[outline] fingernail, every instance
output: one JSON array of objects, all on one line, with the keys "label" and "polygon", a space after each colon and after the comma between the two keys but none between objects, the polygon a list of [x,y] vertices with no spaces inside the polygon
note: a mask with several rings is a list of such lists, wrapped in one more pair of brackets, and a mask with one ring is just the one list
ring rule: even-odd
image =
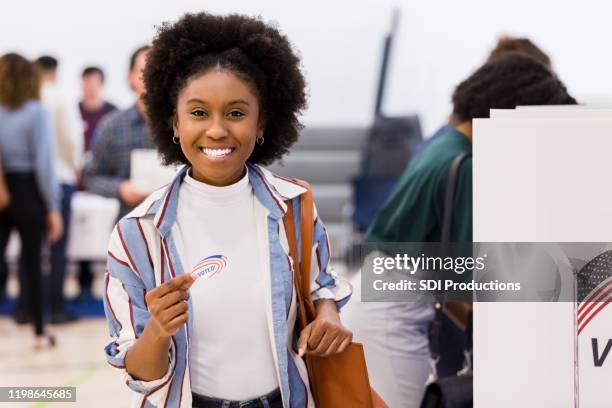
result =
[{"label": "fingernail", "polygon": [[304,354],[304,350],[305,352],[304,348],[300,348],[298,352],[299,357],[302,357]]}]

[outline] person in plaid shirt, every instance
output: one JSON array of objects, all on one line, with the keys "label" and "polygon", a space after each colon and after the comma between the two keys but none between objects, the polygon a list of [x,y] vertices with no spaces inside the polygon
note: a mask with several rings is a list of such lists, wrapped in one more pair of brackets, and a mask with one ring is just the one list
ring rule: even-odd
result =
[{"label": "person in plaid shirt", "polygon": [[119,198],[120,204],[119,219],[128,213],[146,198],[148,194],[136,191],[129,179],[130,175],[131,153],[134,149],[154,149],[153,145],[145,118],[144,107],[141,97],[145,88],[142,78],[142,74],[150,46],[144,46],[137,49],[133,54],[130,61],[130,68],[128,77],[130,85],[136,96],[136,102],[131,108],[107,115],[96,131],[93,144],[92,153],[83,170],[83,180],[86,188],[92,192],[106,197]]}]

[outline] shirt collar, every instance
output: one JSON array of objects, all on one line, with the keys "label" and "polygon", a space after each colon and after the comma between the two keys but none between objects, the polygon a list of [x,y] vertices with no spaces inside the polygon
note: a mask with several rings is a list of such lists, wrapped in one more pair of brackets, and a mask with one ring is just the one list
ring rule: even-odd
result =
[{"label": "shirt collar", "polygon": [[[249,181],[256,197],[261,204],[268,209],[270,215],[273,219],[280,220],[288,209],[284,201],[295,198],[307,190],[292,181],[275,175],[266,169],[258,165],[247,163]],[[170,232],[176,218],[178,203],[178,199],[180,187],[186,173],[190,168],[190,166],[184,166],[176,175],[172,182],[164,188],[160,198],[149,207],[145,215],[154,215],[154,224],[162,236],[166,237]]]}]

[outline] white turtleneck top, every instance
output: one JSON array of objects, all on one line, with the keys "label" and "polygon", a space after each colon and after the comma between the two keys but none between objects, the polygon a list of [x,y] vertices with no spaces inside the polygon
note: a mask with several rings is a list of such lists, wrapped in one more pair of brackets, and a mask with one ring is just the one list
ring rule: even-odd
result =
[{"label": "white turtleneck top", "polygon": [[197,280],[190,289],[193,309],[193,326],[191,327],[190,368],[192,391],[205,396],[234,400],[246,400],[266,394],[279,387],[266,317],[264,283],[264,274],[269,272],[263,264],[263,257],[257,251],[258,236],[256,227],[255,196],[249,181],[248,173],[239,181],[229,186],[215,187],[196,180],[188,172],[180,188],[176,224],[176,243],[185,272],[195,271],[205,275]]}]

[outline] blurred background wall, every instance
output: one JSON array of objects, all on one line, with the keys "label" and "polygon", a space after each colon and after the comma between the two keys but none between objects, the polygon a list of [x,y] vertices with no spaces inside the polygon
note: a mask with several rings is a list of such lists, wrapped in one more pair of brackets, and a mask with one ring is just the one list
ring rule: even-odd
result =
[{"label": "blurred background wall", "polygon": [[176,18],[186,12],[205,10],[216,13],[240,12],[277,22],[301,53],[310,89],[310,106],[304,117],[304,124],[314,126],[366,126],[371,123],[383,40],[390,24],[391,9],[395,5],[401,8],[402,14],[391,62],[385,112],[392,114],[415,112],[420,114],[425,138],[446,118],[450,108],[450,96],[455,85],[481,63],[500,34],[528,36],[551,56],[555,69],[574,95],[582,102],[606,103],[612,100],[612,80],[606,81],[612,71],[612,53],[607,51],[612,39],[612,27],[609,23],[612,3],[590,0],[545,1],[523,0],[506,1],[474,0],[452,1],[371,0],[251,1],[209,0],[147,1],[143,0],[69,1],[20,0],[0,3],[0,52],[17,51],[32,59],[46,52],[60,58],[60,79],[66,94],[76,100],[80,93],[79,80],[81,69],[88,64],[101,65],[107,73],[107,98],[123,108],[133,102],[126,80],[129,54],[139,45],[151,40],[155,24]]}]

